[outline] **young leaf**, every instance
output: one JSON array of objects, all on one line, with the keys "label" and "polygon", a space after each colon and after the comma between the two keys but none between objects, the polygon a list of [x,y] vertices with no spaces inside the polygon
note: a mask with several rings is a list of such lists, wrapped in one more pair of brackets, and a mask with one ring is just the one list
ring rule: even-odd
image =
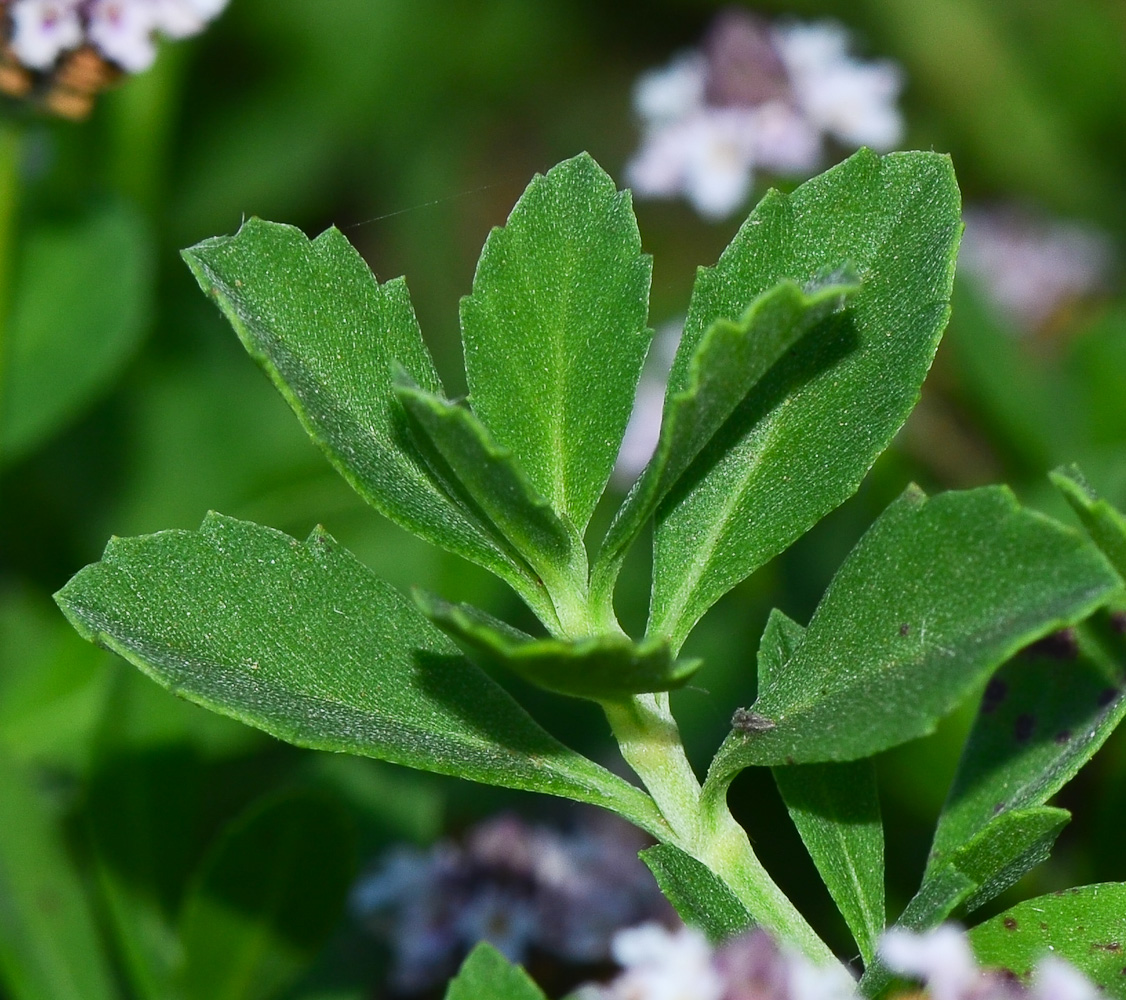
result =
[{"label": "young leaf", "polygon": [[[418,387],[404,371],[396,374],[395,391],[427,449],[436,451],[455,479],[450,488],[451,493],[459,488],[467,494],[470,503],[482,512],[481,522],[495,525],[502,540],[516,549],[546,582],[550,593],[559,594],[558,577],[571,577],[566,581],[573,587],[585,586],[586,558],[582,540],[560,520],[548,503],[535,491],[510,451],[495,444],[489,433],[472,412]],[[571,565],[574,556],[579,555],[578,566]]]},{"label": "young leaf", "polygon": [[114,1000],[119,997],[78,872],[67,856],[61,832],[24,768],[0,752],[0,884],[0,988],[14,1000]]},{"label": "young leaf", "polygon": [[955,250],[961,228],[958,191],[948,159],[931,153],[895,153],[883,158],[863,149],[844,163],[803,184],[790,196],[771,191],[753,212],[714,268],[700,271],[677,358],[670,376],[670,397],[686,387],[695,346],[716,320],[740,318],[754,298],[784,279],[807,283],[838,262],[851,261],[863,283],[846,310],[820,322],[759,382],[657,511],[650,632],[668,635],[677,649],[696,621],[725,592],[787,546],[851,494],[913,408],[948,316]]},{"label": "young leaf", "polygon": [[640,856],[653,874],[660,888],[685,923],[700,928],[713,943],[719,943],[748,929],[754,923],[751,916],[744,905],[724,882],[703,864],[671,844],[660,844],[641,851]]},{"label": "young leaf", "polygon": [[456,977],[450,982],[444,1000],[547,1000],[544,994],[522,968],[511,964],[497,949],[487,942],[480,942],[466,959]]},{"label": "young leaf", "polygon": [[808,330],[841,307],[860,286],[847,268],[803,288],[789,279],[760,294],[737,321],[717,319],[696,344],[681,387],[676,391],[669,387],[656,452],[610,527],[595,569],[594,586],[602,599],[607,600],[627,549],[669,490],[724,424],[752,388]]},{"label": "young leaf", "polygon": [[423,613],[455,640],[468,656],[488,667],[502,667],[543,688],[561,694],[600,701],[617,700],[633,694],[667,690],[684,684],[698,669],[702,661],[694,659],[675,660],[665,639],[647,639],[636,643],[624,635],[608,635],[572,640],[536,639],[466,604],[455,605],[416,591],[415,598]]},{"label": "young leaf", "polygon": [[724,784],[744,766],[853,760],[925,734],[992,670],[1033,640],[1089,615],[1118,587],[1118,580],[1099,553],[1056,522],[1020,507],[1006,488],[945,493],[931,499],[912,486],[879,517],[838,570],[806,631],[804,641],[752,707],[769,724],[752,733],[732,732],[713,761],[708,782]]},{"label": "young leaf", "polygon": [[261,365],[340,473],[373,506],[405,529],[496,572],[525,596],[537,589],[529,571],[501,549],[471,511],[451,498],[436,482],[408,438],[403,411],[392,390],[392,364],[397,363],[424,389],[440,393],[441,385],[421,335],[403,279],[379,284],[362,258],[339,231],[331,228],[312,241],[294,228],[250,218],[234,236],[209,239],[182,253],[204,291],[214,298],[253,358]]},{"label": "young leaf", "polygon": [[1126,669],[1126,646],[1105,621],[1095,617],[1072,632],[1052,636],[1009,661],[989,682],[935,834],[928,870],[940,864],[947,855],[1004,812],[1045,804],[1088,761],[1126,714],[1126,698],[1123,691]]},{"label": "young leaf", "polygon": [[[831,895],[854,936],[866,965],[871,963],[885,923],[884,888],[884,841],[874,762],[867,760],[842,763],[809,764],[773,768],[773,774],[790,816]],[[758,653],[758,680],[760,692],[768,688],[803,641],[805,629],[774,608],[764,630]]]},{"label": "young leaf", "polygon": [[257,805],[226,832],[204,865],[197,881],[185,901],[180,926],[184,960],[182,978],[185,1000],[269,1000],[299,976],[343,915],[348,890],[355,875],[355,835],[347,815],[330,798],[307,792],[287,794]]},{"label": "young leaf", "polygon": [[1026,981],[1039,961],[1050,955],[1071,963],[1109,997],[1126,998],[1126,960],[1123,956],[1126,940],[1126,883],[1103,883],[1073,888],[1025,901],[970,930],[968,938],[982,966],[1006,969]]},{"label": "young leaf", "polygon": [[628,419],[651,333],[646,326],[652,261],[643,253],[629,193],[616,191],[613,181],[584,153],[533,179],[503,226],[492,231],[483,249],[470,295],[462,300],[461,321],[472,407],[497,440],[514,453],[537,489],[581,534],[611,472]]},{"label": "young leaf", "polygon": [[1064,495],[1076,512],[1088,533],[1108,558],[1122,577],[1126,579],[1126,517],[1105,500],[1099,498],[1076,466],[1054,470],[1050,475],[1051,480]]},{"label": "young leaf", "polygon": [[174,531],[111,541],[101,562],[84,568],[55,597],[80,634],[124,656],[161,684],[188,699],[301,746],[360,754],[468,779],[571,797],[619,811],[643,828],[659,834],[662,824],[649,797],[551,738],[498,685],[465,660],[454,645],[395,590],[378,579],[320,529],[303,543],[271,529],[211,514],[198,532]]}]

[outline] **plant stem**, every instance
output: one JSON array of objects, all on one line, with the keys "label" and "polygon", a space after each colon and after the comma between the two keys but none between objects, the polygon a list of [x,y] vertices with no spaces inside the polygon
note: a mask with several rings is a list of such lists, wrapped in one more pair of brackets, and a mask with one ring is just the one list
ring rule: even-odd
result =
[{"label": "plant stem", "polygon": [[725,882],[756,921],[783,940],[796,946],[809,958],[820,965],[830,963],[840,969],[842,977],[850,975],[761,865],[743,828],[733,819],[724,801],[703,801],[699,782],[687,758],[665,694],[646,694],[603,706],[623,756],[644,783],[673,832],[668,841],[701,862]]},{"label": "plant stem", "polygon": [[10,349],[7,336],[11,317],[12,279],[15,251],[14,238],[19,198],[19,175],[23,141],[23,125],[18,122],[0,119],[0,458],[2,458],[7,414],[6,398],[7,376],[7,365]]}]

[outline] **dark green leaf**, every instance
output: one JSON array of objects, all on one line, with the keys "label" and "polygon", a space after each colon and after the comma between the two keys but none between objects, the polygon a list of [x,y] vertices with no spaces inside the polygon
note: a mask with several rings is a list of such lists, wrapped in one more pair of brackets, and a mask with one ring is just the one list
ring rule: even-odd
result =
[{"label": "dark green leaf", "polygon": [[[549,592],[558,597],[586,587],[586,553],[581,539],[561,521],[547,502],[535,491],[509,449],[499,447],[486,429],[469,409],[449,402],[416,386],[406,373],[397,374],[395,391],[423,439],[424,452],[435,451],[455,480],[449,487],[451,493],[460,489],[473,507],[481,511],[481,523],[494,525],[500,537],[526,559],[545,582]],[[441,476],[441,465],[433,470]]]},{"label": "dark green leaf", "polygon": [[[868,761],[773,767],[774,778],[790,815],[825,884],[854,935],[866,965],[872,962],[879,936],[884,928],[884,841],[874,762]],[[773,609],[764,630],[758,652],[758,681],[760,693],[768,688],[794,654],[804,638],[804,629],[777,609]]]},{"label": "dark green leaf", "polygon": [[652,872],[659,886],[686,924],[700,928],[714,944],[743,932],[753,924],[751,916],[744,905],[724,882],[703,864],[671,844],[660,844],[641,852],[640,856]]},{"label": "dark green leaf", "polygon": [[647,639],[636,643],[624,635],[608,635],[574,640],[536,639],[468,605],[454,605],[432,596],[416,592],[416,599],[425,614],[455,640],[470,658],[487,667],[502,667],[543,688],[561,694],[601,701],[620,699],[632,694],[667,690],[684,684],[702,664],[696,659],[675,660],[665,639]]},{"label": "dark green leaf", "polygon": [[1126,714],[1126,699],[1123,694],[1126,648],[1107,622],[1100,617],[1028,649],[1004,666],[989,683],[936,831],[928,868],[933,868],[954,850],[1005,811],[1043,805],[1090,759]]},{"label": "dark green leaf", "polygon": [[1126,883],[1105,883],[1073,888],[1020,903],[970,931],[969,940],[982,966],[1008,969],[1023,979],[1027,977],[1039,961],[1049,955],[1070,962],[1109,996],[1126,999]]},{"label": "dark green leaf", "polygon": [[197,882],[185,902],[181,922],[184,996],[189,1000],[268,1000],[298,977],[342,916],[348,890],[355,875],[354,833],[346,815],[331,799],[313,793],[292,793],[257,806],[228,830],[204,864]]},{"label": "dark green leaf", "polygon": [[101,946],[80,878],[66,853],[59,828],[27,771],[0,751],[0,879],[0,987],[13,1000],[113,1000],[119,996]]},{"label": "dark green leaf", "polygon": [[512,965],[495,947],[483,941],[475,947],[463,964],[457,976],[450,982],[444,1000],[547,1000],[543,993],[522,968]]},{"label": "dark green leaf", "polygon": [[211,514],[198,532],[174,531],[110,542],[102,561],[81,571],[55,598],[81,634],[123,655],[160,683],[184,697],[302,746],[355,753],[478,781],[572,797],[618,810],[651,832],[663,826],[648,796],[563,746],[539,727],[503,690],[475,667],[399,593],[378,579],[322,531],[315,531],[305,544],[274,530]]},{"label": "dark green leaf", "polygon": [[216,300],[248,351],[266,371],[308,430],[346,480],[370,503],[395,522],[426,539],[491,569],[526,595],[536,589],[526,569],[515,564],[468,509],[450,497],[435,480],[410,441],[402,409],[392,390],[392,364],[400,364],[423,389],[440,393],[441,385],[421,336],[403,279],[378,284],[365,262],[337,229],[330,229],[311,241],[295,228],[251,218],[234,237],[212,238],[182,253],[203,289]]},{"label": "dark green leaf", "polygon": [[540,495],[582,533],[611,472],[628,419],[651,334],[646,327],[652,262],[643,254],[629,193],[616,191],[613,181],[584,153],[533,179],[503,228],[493,229],[482,252],[470,295],[462,301],[461,317],[467,374],[473,408],[497,440],[515,454]]},{"label": "dark green leaf", "polygon": [[698,341],[678,389],[670,384],[655,454],[616,517],[608,533],[595,570],[595,586],[606,600],[627,549],[669,490],[719,430],[745,396],[806,332],[837,309],[860,288],[847,269],[803,288],[789,279],[760,294],[737,321],[717,319]]},{"label": "dark green leaf", "polygon": [[11,314],[5,325],[3,423],[0,427],[0,458],[10,460],[28,452],[70,420],[104,391],[134,352],[146,330],[152,300],[153,254],[148,226],[133,207],[124,203],[110,203],[72,222],[33,229],[23,241],[17,267]]},{"label": "dark green leaf", "polygon": [[786,195],[771,191],[754,211],[713,269],[700,270],[683,337],[670,379],[670,394],[684,390],[697,343],[717,320],[740,318],[756,297],[786,279],[805,284],[844,260],[853,263],[863,285],[846,310],[821,321],[759,382],[657,511],[650,631],[670,636],[676,649],[701,615],[725,592],[787,546],[851,494],[913,408],[948,316],[955,250],[960,231],[958,191],[948,159],[931,153],[898,153],[883,157],[864,151]]},{"label": "dark green leaf", "polygon": [[740,768],[756,764],[810,763],[861,758],[927,733],[993,669],[1035,639],[1088,616],[1118,587],[1117,579],[1100,555],[1072,532],[1041,515],[1021,508],[1004,487],[948,493],[929,499],[913,486],[886,510],[855,547],[833,579],[806,632],[804,641],[752,707],[770,724],[753,733],[731,733],[714,760],[708,782],[726,783]]},{"label": "dark green leaf", "polygon": [[1126,517],[1105,500],[1099,498],[1076,466],[1054,470],[1050,475],[1051,480],[1064,495],[1078,515],[1088,533],[1108,558],[1122,577],[1126,579]]}]

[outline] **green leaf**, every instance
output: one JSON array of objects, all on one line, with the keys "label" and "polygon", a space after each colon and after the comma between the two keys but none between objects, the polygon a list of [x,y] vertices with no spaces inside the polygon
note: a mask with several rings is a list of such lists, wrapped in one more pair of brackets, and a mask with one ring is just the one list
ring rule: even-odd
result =
[{"label": "green leaf", "polygon": [[646,327],[652,261],[643,253],[629,193],[620,191],[588,154],[581,154],[534,178],[502,228],[494,229],[486,242],[474,278],[472,294],[462,301],[461,320],[471,404],[498,442],[516,455],[537,491],[581,533],[587,523],[614,465],[652,333]]},{"label": "green leaf", "polygon": [[1049,955],[1071,963],[1110,997],[1126,998],[1126,960],[1122,955],[1126,942],[1126,883],[1102,883],[1073,888],[1025,901],[970,930],[968,938],[982,966],[1006,969],[1025,980],[1040,960]]},{"label": "green leaf", "polygon": [[[818,871],[853,934],[866,965],[872,962],[885,922],[884,887],[884,840],[874,761],[845,762],[774,767],[772,772],[788,811]],[[765,627],[758,652],[758,679],[760,693],[769,687],[801,644],[805,629],[774,608]]]},{"label": "green leaf", "polygon": [[560,744],[539,727],[502,689],[475,667],[399,593],[378,579],[320,529],[303,543],[271,529],[212,513],[198,532],[174,531],[111,541],[101,562],[84,568],[55,597],[81,634],[117,652],[176,694],[301,746],[354,753],[473,780],[571,797],[618,811],[652,833],[664,826],[647,795]]},{"label": "green leaf", "polygon": [[1058,469],[1049,474],[1052,481],[1063,494],[1076,512],[1087,532],[1104,553],[1121,576],[1126,580],[1126,517],[1105,500],[1100,499],[1084,478],[1078,467],[1074,466]]},{"label": "green leaf", "polygon": [[956,245],[961,228],[958,191],[948,158],[928,153],[896,153],[882,158],[864,149],[840,165],[800,186],[792,195],[770,192],[753,212],[714,268],[700,270],[677,358],[670,376],[670,396],[686,388],[696,345],[716,320],[740,318],[756,297],[786,279],[805,285],[842,260],[852,262],[863,285],[844,311],[822,320],[758,383],[657,511],[650,631],[670,636],[676,649],[698,619],[723,594],[787,546],[851,494],[913,408],[948,317]]},{"label": "green leaf", "polygon": [[450,497],[434,478],[410,440],[402,408],[394,394],[392,364],[399,364],[424,390],[441,392],[440,381],[424,345],[404,280],[396,279],[380,285],[353,246],[333,227],[311,241],[294,228],[250,218],[235,236],[209,239],[182,253],[203,289],[215,299],[253,358],[261,365],[340,473],[375,508],[413,533],[492,570],[527,597],[538,589],[528,570],[514,562],[468,508]]},{"label": "green leaf", "polygon": [[751,915],[727,885],[706,866],[671,844],[660,844],[641,851],[640,857],[650,869],[662,891],[685,923],[700,928],[713,943],[719,943],[748,929],[753,923]]},{"label": "green leaf", "polygon": [[148,226],[132,205],[113,201],[70,222],[36,227],[21,242],[10,317],[6,324],[2,423],[0,427],[0,460],[9,461],[27,453],[75,417],[105,391],[138,346],[147,326],[153,293],[152,241]]},{"label": "green leaf", "polygon": [[184,957],[182,979],[186,1000],[268,1000],[300,976],[343,915],[348,891],[355,874],[355,835],[347,816],[331,798],[307,792],[290,793],[253,807],[228,830],[203,865],[196,884],[185,901],[180,926]]},{"label": "green leaf", "polygon": [[466,959],[456,977],[450,982],[444,1000],[546,1000],[545,995],[521,967],[512,965],[496,948],[486,942],[480,942]]},{"label": "green leaf", "polygon": [[669,385],[656,452],[610,527],[596,566],[595,584],[606,600],[626,551],[669,490],[721,428],[747,394],[807,331],[837,310],[860,288],[847,269],[803,287],[788,279],[757,296],[738,321],[716,319],[695,346],[679,390]]},{"label": "green leaf", "polygon": [[570,640],[536,639],[468,605],[449,603],[416,590],[415,599],[426,616],[452,637],[470,658],[489,668],[500,667],[514,672],[531,683],[559,694],[601,701],[616,700],[634,694],[667,690],[684,684],[702,664],[698,659],[675,660],[665,639],[647,639],[637,642],[618,634]]},{"label": "green leaf", "polygon": [[1004,812],[1042,805],[1066,784],[1102,745],[1126,713],[1123,685],[1126,668],[1126,645],[1102,616],[1081,625],[1073,632],[1050,638],[1012,659],[989,682],[935,834],[928,869],[938,866],[944,858]]},{"label": "green leaf", "polygon": [[[960,908],[968,913],[1014,884],[1029,870],[1046,860],[1060,831],[1071,817],[1066,810],[1044,807],[1007,811],[983,828],[966,843],[950,854],[944,863],[928,871],[920,888],[897,921],[897,925],[918,932],[935,927]],[[877,996],[892,979],[892,974],[878,957],[866,970],[859,986],[866,996]]]},{"label": "green leaf", "polygon": [[933,731],[935,725],[997,666],[1033,640],[1090,615],[1117,588],[1117,579],[1100,555],[1069,530],[1042,515],[1021,508],[1007,489],[995,487],[943,494],[931,499],[912,486],[879,517],[840,567],[809,624],[804,641],[752,707],[766,723],[753,732],[732,732],[713,761],[708,782],[723,786],[745,766],[851,760],[867,756]]},{"label": "green leaf", "polygon": [[[547,502],[535,490],[509,449],[498,447],[487,430],[470,410],[419,388],[405,372],[396,375],[395,392],[406,409],[426,449],[437,454],[438,460],[432,468],[440,476],[447,468],[453,479],[448,488],[452,494],[459,490],[467,495],[467,504],[481,511],[480,522],[494,525],[501,539],[530,563],[554,597],[586,586],[586,556],[581,537],[562,522]],[[563,590],[561,576],[568,589]]]},{"label": "green leaf", "polygon": [[25,769],[0,752],[0,900],[0,987],[11,1000],[113,1000],[118,996],[81,881],[66,852],[60,828]]}]

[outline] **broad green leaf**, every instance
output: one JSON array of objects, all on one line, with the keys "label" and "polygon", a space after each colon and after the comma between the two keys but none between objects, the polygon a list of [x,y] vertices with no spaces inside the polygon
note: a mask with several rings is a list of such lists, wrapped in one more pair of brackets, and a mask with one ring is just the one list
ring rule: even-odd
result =
[{"label": "broad green leaf", "polygon": [[474,277],[472,294],[462,300],[461,321],[471,406],[500,444],[512,450],[539,493],[580,532],[584,530],[614,465],[652,333],[646,327],[652,261],[643,253],[629,193],[616,191],[614,184],[589,155],[581,154],[534,178],[502,228],[493,229],[485,245]]},{"label": "broad green leaf", "polygon": [[1119,582],[1100,554],[1069,530],[1042,515],[1019,507],[1009,490],[997,487],[943,494],[931,499],[912,486],[879,517],[840,567],[807,628],[803,642],[752,707],[764,723],[753,732],[732,732],[713,761],[708,782],[724,784],[744,766],[854,760],[931,732],[937,723],[999,664],[1036,639],[1088,616],[1114,592]]},{"label": "broad green leaf", "polygon": [[802,185],[789,196],[772,190],[752,213],[714,268],[700,270],[669,385],[670,398],[687,387],[696,345],[716,320],[737,320],[758,295],[787,279],[804,285],[843,261],[851,262],[863,285],[843,311],[821,321],[759,382],[657,510],[650,632],[671,636],[675,649],[715,600],[795,540],[851,494],[913,408],[948,317],[955,251],[961,228],[958,191],[948,158],[929,153],[895,153],[882,158],[866,150]]},{"label": "broad green leaf", "polygon": [[3,410],[0,426],[0,460],[10,461],[30,451],[71,420],[106,390],[138,346],[147,326],[153,296],[152,237],[143,217],[128,203],[111,202],[70,222],[43,225],[32,230],[20,244],[10,314],[5,323]]},{"label": "broad green leaf", "polygon": [[748,393],[807,331],[838,309],[860,288],[847,269],[803,287],[788,279],[759,295],[736,322],[723,318],[715,321],[695,346],[682,387],[676,392],[669,385],[656,452],[610,527],[596,566],[594,586],[606,600],[626,551],[674,483],[720,429]]},{"label": "broad green leaf", "polygon": [[502,667],[543,688],[561,694],[600,701],[615,700],[634,694],[667,690],[684,684],[701,665],[700,659],[675,659],[665,639],[647,639],[637,642],[618,634],[570,640],[536,639],[466,604],[454,605],[432,596],[416,592],[416,601],[428,618],[450,635],[470,658],[487,667]]},{"label": "broad green leaf", "polygon": [[301,746],[354,753],[483,782],[565,796],[615,809],[652,833],[663,826],[649,797],[559,743],[539,727],[502,689],[475,667],[399,593],[378,579],[323,531],[317,529],[304,544],[272,529],[211,514],[198,532],[174,531],[110,542],[102,561],[84,568],[55,597],[82,635],[117,652],[176,694]]},{"label": "broad green leaf", "polygon": [[451,498],[435,480],[410,440],[402,408],[392,391],[393,364],[399,364],[424,390],[441,392],[440,381],[424,345],[404,280],[396,279],[380,285],[358,253],[337,229],[329,229],[312,241],[294,228],[250,218],[234,236],[209,239],[182,253],[204,291],[214,298],[253,358],[263,367],[311,435],[348,482],[379,511],[413,533],[488,568],[508,581],[526,597],[537,589],[527,568],[517,565],[464,505]]},{"label": "broad green leaf", "polygon": [[[866,964],[870,964],[885,923],[884,890],[884,840],[874,761],[798,765],[773,768],[773,775],[788,811],[829,892],[853,934]],[[758,681],[760,693],[768,688],[800,646],[805,629],[774,608],[765,627],[758,652]]]},{"label": "broad green leaf", "polygon": [[[1060,831],[1071,817],[1066,810],[1047,807],[1034,807],[1001,814],[955,851],[941,864],[928,871],[920,888],[897,921],[897,925],[918,933],[935,927],[959,909],[970,912],[1017,882],[1025,873],[1046,860]],[[866,970],[860,985],[865,996],[877,996],[891,980],[891,973],[878,957]]]},{"label": "broad green leaf", "polygon": [[0,989],[13,1000],[113,1000],[119,996],[99,940],[92,913],[79,876],[66,853],[61,830],[32,781],[31,773],[0,751],[0,963]]},{"label": "broad green leaf", "polygon": [[1126,517],[1105,500],[1099,498],[1076,466],[1054,470],[1050,475],[1051,480],[1063,494],[1076,512],[1088,533],[1108,558],[1122,577],[1126,579]]},{"label": "broad green leaf", "polygon": [[179,929],[184,955],[182,981],[185,1000],[268,1000],[299,976],[343,916],[347,894],[355,873],[355,835],[347,816],[331,798],[307,792],[287,794],[256,806],[228,830],[203,865],[195,886],[185,901]]},{"label": "broad green leaf", "polygon": [[1126,945],[1126,883],[1102,883],[1073,888],[1025,901],[970,930],[968,938],[982,966],[1006,969],[1025,981],[1040,960],[1050,955],[1072,964],[1110,997],[1126,998],[1126,959],[1122,956]]},{"label": "broad green leaf", "polygon": [[[494,525],[500,536],[531,564],[553,595],[560,593],[559,577],[574,577],[566,581],[571,589],[586,587],[586,557],[582,539],[566,526],[533,487],[509,449],[499,447],[470,409],[447,401],[418,387],[404,372],[396,377],[395,391],[422,439],[420,446],[425,454],[436,452],[433,472],[453,478],[447,489],[455,496],[458,490],[467,495],[467,505],[481,511],[480,522]],[[577,554],[577,565],[571,565]]]},{"label": "broad green leaf", "polygon": [[444,1000],[546,1000],[545,995],[523,969],[510,963],[497,949],[487,942],[480,942],[466,959],[456,977],[450,982]]},{"label": "broad green leaf", "polygon": [[1081,625],[1073,632],[1050,638],[1015,657],[990,680],[937,828],[928,866],[932,870],[950,853],[1006,811],[1043,805],[1094,755],[1126,713],[1123,685],[1126,668],[1126,645],[1101,616]]},{"label": "broad green leaf", "polygon": [[713,943],[719,943],[748,929],[754,921],[744,905],[721,879],[703,864],[671,844],[660,844],[640,852],[640,857],[650,869],[662,891],[685,923],[700,928]]}]

